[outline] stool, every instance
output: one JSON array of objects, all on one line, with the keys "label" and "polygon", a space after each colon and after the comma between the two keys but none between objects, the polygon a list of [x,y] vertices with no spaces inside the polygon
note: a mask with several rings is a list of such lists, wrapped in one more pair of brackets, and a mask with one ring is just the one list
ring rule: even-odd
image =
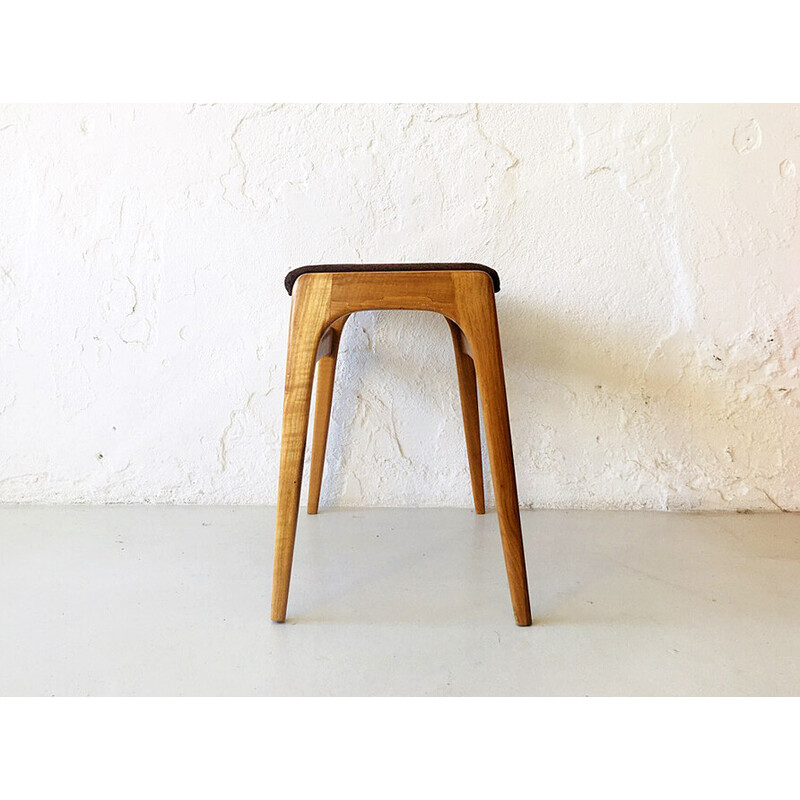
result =
[{"label": "stool", "polygon": [[312,387],[317,362],[317,392],[313,434],[308,513],[317,513],[330,415],[338,347],[343,326],[351,313],[369,310],[422,310],[440,313],[446,317],[453,339],[475,512],[484,514],[484,502],[478,405],[479,388],[503,549],[515,621],[520,627],[532,624],[500,341],[494,296],[499,289],[499,277],[493,269],[479,264],[432,264],[325,265],[301,267],[288,273],[284,284],[292,298],[283,411],[271,615],[273,622],[285,622],[299,504]]}]

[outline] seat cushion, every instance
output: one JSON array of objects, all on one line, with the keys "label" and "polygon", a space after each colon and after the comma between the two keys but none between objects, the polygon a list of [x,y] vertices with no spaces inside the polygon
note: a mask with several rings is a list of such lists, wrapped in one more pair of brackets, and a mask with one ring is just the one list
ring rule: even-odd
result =
[{"label": "seat cushion", "polygon": [[500,286],[499,275],[495,270],[484,265],[472,263],[411,263],[407,264],[337,264],[306,266],[297,268],[289,272],[285,278],[285,285],[287,292],[291,295],[295,281],[302,275],[308,273],[334,273],[410,271],[436,271],[477,270],[485,272],[490,276],[493,282],[495,292],[499,292]]}]

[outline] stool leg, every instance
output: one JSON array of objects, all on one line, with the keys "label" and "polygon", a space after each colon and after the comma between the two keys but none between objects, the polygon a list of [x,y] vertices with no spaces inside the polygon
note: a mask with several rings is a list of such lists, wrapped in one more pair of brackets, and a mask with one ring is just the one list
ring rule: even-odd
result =
[{"label": "stool leg", "polygon": [[476,378],[473,361],[466,351],[466,343],[463,333],[456,323],[448,319],[454,347],[459,389],[474,507],[477,514],[485,514],[485,507],[481,450],[480,427]]},{"label": "stool leg", "polygon": [[330,352],[319,360],[317,368],[317,385],[312,440],[312,445],[307,512],[311,514],[317,514],[323,473],[332,402],[336,366],[341,332],[347,318],[346,316],[339,319],[330,326],[333,332]]},{"label": "stool leg", "polygon": [[531,625],[531,614],[514,464],[499,332],[493,294],[485,299],[481,298],[470,303],[467,335],[472,349],[482,405],[496,505],[513,610],[517,624],[521,626]]},{"label": "stool leg", "polygon": [[304,456],[317,347],[325,325],[328,298],[310,288],[306,293],[299,282],[294,287],[292,312],[290,324],[282,424],[273,578],[271,620],[278,622],[285,622],[301,487]]}]

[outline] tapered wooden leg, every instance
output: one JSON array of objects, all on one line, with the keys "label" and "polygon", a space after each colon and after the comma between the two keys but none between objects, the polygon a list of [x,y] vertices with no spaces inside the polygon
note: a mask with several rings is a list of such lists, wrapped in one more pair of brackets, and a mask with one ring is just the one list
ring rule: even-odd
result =
[{"label": "tapered wooden leg", "polygon": [[348,316],[336,320],[329,329],[331,340],[329,352],[320,357],[317,367],[317,385],[312,440],[312,446],[307,513],[316,514],[318,509],[331,411],[336,366],[341,332]]},{"label": "tapered wooden leg", "polygon": [[485,510],[478,401],[476,378],[474,365],[471,357],[467,352],[467,343],[461,330],[456,323],[448,319],[454,347],[464,428],[474,507],[477,514],[484,514]]},{"label": "tapered wooden leg", "polygon": [[514,615],[518,626],[528,626],[532,623],[514,464],[499,332],[493,295],[488,288],[482,299],[470,303],[466,313],[466,325],[462,327],[465,331],[472,349],[480,394],[501,537]]},{"label": "tapered wooden leg", "polygon": [[317,349],[323,331],[326,326],[330,295],[330,282],[313,275],[314,280],[301,283],[306,276],[301,276],[294,288],[290,326],[283,411],[274,561],[271,619],[277,622],[285,622],[301,487],[304,454]]}]

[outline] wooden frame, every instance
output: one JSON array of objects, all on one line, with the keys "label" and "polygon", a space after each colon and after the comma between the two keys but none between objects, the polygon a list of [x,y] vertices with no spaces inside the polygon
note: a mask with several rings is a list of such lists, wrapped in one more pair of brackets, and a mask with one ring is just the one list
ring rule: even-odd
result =
[{"label": "wooden frame", "polygon": [[532,624],[499,333],[492,278],[480,270],[444,271],[342,272],[300,274],[293,287],[283,412],[271,617],[274,622],[285,622],[315,365],[319,364],[312,451],[308,513],[317,513],[339,342],[344,324],[352,312],[383,309],[435,311],[447,317],[453,339],[475,512],[484,513],[478,397],[481,401],[500,530],[514,616],[519,626]]}]

